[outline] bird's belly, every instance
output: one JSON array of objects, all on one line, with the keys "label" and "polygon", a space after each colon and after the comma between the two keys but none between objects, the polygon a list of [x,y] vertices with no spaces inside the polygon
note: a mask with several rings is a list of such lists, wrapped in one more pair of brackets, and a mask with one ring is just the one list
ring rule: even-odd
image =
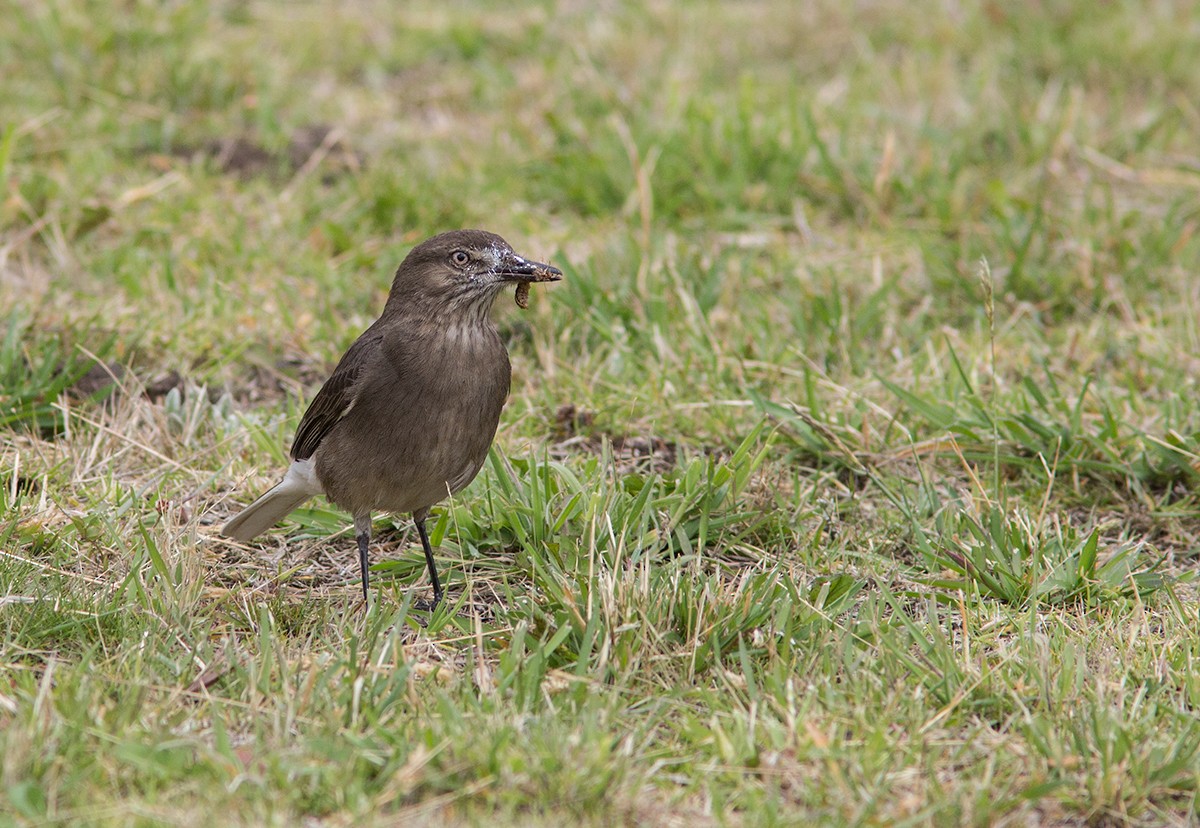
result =
[{"label": "bird's belly", "polygon": [[476,458],[461,458],[457,464],[442,466],[443,473],[415,472],[411,467],[397,466],[376,468],[370,476],[371,480],[370,509],[398,513],[411,512],[428,507],[458,492],[472,481],[481,467],[484,457]]},{"label": "bird's belly", "polygon": [[447,423],[456,422],[462,427],[464,418],[432,418],[418,426],[403,415],[390,421],[380,418],[365,429],[363,423],[340,423],[322,444],[315,456],[318,474],[329,500],[355,514],[376,510],[403,513],[425,509],[459,491],[471,482],[482,466],[495,433],[499,415],[498,410],[493,417],[489,411],[482,422],[473,417],[467,427],[452,428]]}]

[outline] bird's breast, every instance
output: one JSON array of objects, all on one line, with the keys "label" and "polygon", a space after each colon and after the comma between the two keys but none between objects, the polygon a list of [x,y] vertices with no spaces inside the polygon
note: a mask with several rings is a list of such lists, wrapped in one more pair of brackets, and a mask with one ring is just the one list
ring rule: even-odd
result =
[{"label": "bird's breast", "polygon": [[413,331],[406,341],[385,343],[381,356],[388,361],[387,369],[368,372],[369,379],[355,396],[355,404],[325,440],[318,455],[318,472],[331,499],[352,511],[365,508],[402,512],[425,508],[468,485],[482,465],[495,434],[509,388],[511,371],[507,353],[497,331],[450,325],[421,337]]}]

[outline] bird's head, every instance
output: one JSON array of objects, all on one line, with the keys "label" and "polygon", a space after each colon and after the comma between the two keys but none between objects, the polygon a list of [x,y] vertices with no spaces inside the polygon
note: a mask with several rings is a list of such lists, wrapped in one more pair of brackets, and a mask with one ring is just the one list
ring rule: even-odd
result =
[{"label": "bird's head", "polygon": [[437,235],[417,245],[402,262],[395,276],[388,301],[388,309],[404,308],[429,315],[460,314],[485,318],[497,294],[505,287],[517,283],[556,281],[562,278],[562,272],[553,266],[521,257],[501,236],[482,230],[456,230]]}]

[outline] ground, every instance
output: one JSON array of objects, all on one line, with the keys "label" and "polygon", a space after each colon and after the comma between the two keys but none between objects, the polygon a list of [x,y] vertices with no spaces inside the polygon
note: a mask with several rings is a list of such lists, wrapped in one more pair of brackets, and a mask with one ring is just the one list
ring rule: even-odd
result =
[{"label": "ground", "polygon": [[[225,824],[758,825],[1182,825],[1194,822],[1200,770],[1200,651],[1194,571],[1200,548],[1200,18],[1190,2],[862,3],[769,1],[676,3],[99,2],[17,0],[0,27],[0,733],[0,818],[20,824]],[[299,415],[341,353],[380,311],[393,269],[412,245],[437,231],[480,225],[566,272],[563,283],[535,286],[526,312],[504,295],[493,312],[512,355],[514,382],[493,453],[481,476],[430,519],[449,602],[430,617],[423,559],[408,521],[379,516],[371,604],[362,603],[348,516],[318,499],[251,544],[220,539],[220,524],[281,476]]]}]

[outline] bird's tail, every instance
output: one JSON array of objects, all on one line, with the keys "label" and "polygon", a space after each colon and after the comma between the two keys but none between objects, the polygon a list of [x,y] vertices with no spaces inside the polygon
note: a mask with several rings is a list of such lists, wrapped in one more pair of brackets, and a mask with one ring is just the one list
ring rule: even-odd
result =
[{"label": "bird's tail", "polygon": [[262,533],[301,505],[306,500],[322,491],[313,471],[311,460],[293,462],[283,480],[265,493],[227,523],[221,530],[221,534],[239,541],[247,541]]}]

